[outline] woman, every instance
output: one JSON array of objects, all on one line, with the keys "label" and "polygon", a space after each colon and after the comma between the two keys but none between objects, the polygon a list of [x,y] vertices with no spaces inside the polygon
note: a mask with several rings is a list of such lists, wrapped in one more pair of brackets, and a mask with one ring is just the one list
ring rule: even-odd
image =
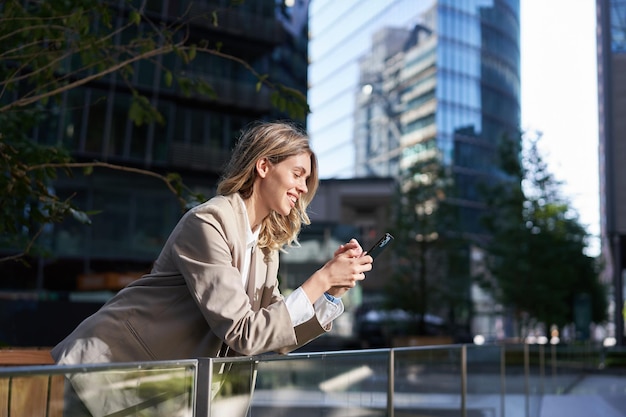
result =
[{"label": "woman", "polygon": [[[372,257],[363,255],[362,247],[354,239],[338,248],[333,257],[285,299],[278,289],[278,250],[296,242],[302,224],[310,224],[306,211],[318,186],[317,162],[306,135],[289,122],[257,123],[245,131],[235,147],[231,160],[217,189],[218,195],[187,212],[175,227],[154,264],[151,272],[123,289],[97,312],[85,320],[51,352],[57,364],[149,361],[221,356],[229,352],[234,355],[255,355],[272,351],[285,353],[301,346],[331,329],[332,321],[343,312],[342,295],[360,281],[371,268]],[[106,414],[118,410],[120,405],[92,404],[85,400],[91,412]],[[79,394],[94,382],[74,377],[71,383]]]}]

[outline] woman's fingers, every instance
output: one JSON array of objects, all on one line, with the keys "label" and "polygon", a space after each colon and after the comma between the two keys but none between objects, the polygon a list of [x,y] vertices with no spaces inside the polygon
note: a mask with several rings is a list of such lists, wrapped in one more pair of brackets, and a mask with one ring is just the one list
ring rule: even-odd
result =
[{"label": "woman's fingers", "polygon": [[339,257],[335,258],[333,263],[336,268],[334,276],[335,278],[332,283],[333,286],[346,286],[352,288],[356,285],[356,282],[365,279],[365,272],[372,270],[372,257],[365,255],[367,256],[353,257]]},{"label": "woman's fingers", "polygon": [[372,257],[368,255],[363,255],[363,251],[360,245],[356,239],[352,239],[348,242],[340,246],[335,253],[335,256],[326,264],[324,268],[328,273],[328,278],[327,283],[332,288],[343,288],[344,292],[355,287],[358,282],[365,279],[365,273],[372,269]]},{"label": "woman's fingers", "polygon": [[339,256],[337,255],[345,254],[351,257],[356,257],[361,256],[363,252],[362,248],[356,239],[353,238],[345,244],[340,245],[338,249],[335,251],[334,256]]}]

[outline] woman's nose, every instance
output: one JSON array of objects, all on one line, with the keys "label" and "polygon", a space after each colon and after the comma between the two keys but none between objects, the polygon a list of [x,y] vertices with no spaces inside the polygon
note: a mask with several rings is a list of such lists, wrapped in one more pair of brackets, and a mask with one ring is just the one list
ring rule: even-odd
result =
[{"label": "woman's nose", "polygon": [[306,180],[304,180],[298,184],[298,190],[303,194],[308,192],[308,188],[306,182]]}]

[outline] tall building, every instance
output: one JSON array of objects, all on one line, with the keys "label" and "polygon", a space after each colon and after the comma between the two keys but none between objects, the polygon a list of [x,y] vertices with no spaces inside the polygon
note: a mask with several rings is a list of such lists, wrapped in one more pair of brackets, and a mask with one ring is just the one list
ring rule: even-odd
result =
[{"label": "tall building", "polygon": [[463,192],[460,198],[466,232],[479,233],[480,196],[476,186],[479,178],[492,171],[489,155],[496,141],[505,136],[517,137],[520,126],[520,87],[519,0],[495,1],[371,1],[356,8],[318,0],[311,6],[310,79],[310,105],[312,109],[309,124],[313,145],[319,153],[323,177],[398,176],[402,169],[436,152],[441,154],[445,164],[454,168],[456,181]]},{"label": "tall building", "polygon": [[626,182],[626,167],[623,162],[626,158],[626,90],[626,0],[596,0],[597,18],[597,33],[599,117],[599,147],[601,234],[602,254],[606,265],[604,279],[611,284],[615,326],[615,335],[618,344],[624,345],[624,317],[623,312],[626,289],[624,286],[626,266],[626,190],[623,186]]},{"label": "tall building", "polygon": [[520,21],[519,0],[382,0],[333,2],[329,0],[315,0],[310,7],[310,32],[309,103],[312,110],[308,124],[313,146],[319,155],[322,177],[399,176],[403,170],[436,154],[441,155],[444,164],[452,169],[460,195],[454,200],[461,211],[463,233],[481,235],[482,196],[478,190],[478,183],[495,172],[492,157],[497,141],[506,136],[516,138],[520,131]]},{"label": "tall building", "polygon": [[[273,107],[269,90],[263,88],[257,91],[257,81],[245,67],[236,62],[211,55],[198,53],[193,61],[186,63],[176,54],[155,57],[155,61],[145,60],[134,64],[132,86],[142,92],[158,109],[166,120],[164,125],[153,123],[137,127],[128,116],[132,92],[120,77],[108,76],[64,93],[59,107],[52,110],[57,116],[33,132],[33,140],[43,144],[63,145],[77,161],[101,161],[163,173],[178,172],[187,186],[210,197],[241,128],[253,120],[288,117]],[[182,212],[179,202],[161,181],[142,175],[98,168],[90,175],[61,176],[52,186],[61,199],[72,196],[76,205],[84,210],[98,212],[92,216],[92,226],[85,226],[71,219],[47,229],[42,240],[49,242],[51,257],[33,260],[28,268],[16,263],[1,263],[2,288],[61,290],[116,288],[148,270]],[[185,14],[195,18],[187,29],[191,42],[214,44],[221,42],[223,52],[242,58],[261,74],[306,94],[307,87],[308,9],[307,4],[259,0],[234,6],[228,0],[152,0],[144,3],[146,16],[164,25]],[[215,90],[216,96],[187,95],[164,82],[163,65],[184,70],[207,81]],[[118,2],[121,8],[112,10],[121,17],[112,20],[120,27],[125,23],[126,2]],[[218,19],[218,25],[213,24],[213,12]],[[126,39],[117,36],[118,43]],[[139,26],[138,33],[146,28]],[[142,25],[149,25],[144,18]]]}]

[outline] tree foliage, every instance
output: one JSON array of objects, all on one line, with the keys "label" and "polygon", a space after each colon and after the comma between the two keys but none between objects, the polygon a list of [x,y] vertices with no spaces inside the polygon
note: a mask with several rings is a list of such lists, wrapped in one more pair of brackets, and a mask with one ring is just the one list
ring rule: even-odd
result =
[{"label": "tree foliage", "polygon": [[396,239],[393,247],[396,263],[393,276],[387,288],[389,307],[400,308],[416,314],[418,320],[415,332],[419,334],[427,334],[427,315],[444,316],[449,326],[454,329],[458,325],[466,325],[470,315],[469,300],[468,244],[463,235],[459,217],[459,208],[454,204],[455,192],[455,184],[451,168],[444,166],[438,156],[434,157],[417,161],[408,169],[399,183],[394,206],[396,210],[393,217],[393,233]]},{"label": "tree foliage", "polygon": [[[245,59],[223,52],[222,42],[211,44],[207,41],[192,42],[189,37],[189,25],[198,24],[219,26],[220,10],[216,9],[209,14],[192,15],[189,9],[166,24],[154,18],[145,8],[146,1],[105,2],[97,0],[7,0],[0,5],[0,37],[3,47],[0,63],[3,77],[0,83],[2,104],[0,113],[37,103],[46,104],[49,99],[58,98],[60,93],[107,76],[120,78],[133,93],[130,117],[137,123],[163,119],[158,111],[134,85],[132,79],[134,72],[132,64],[141,61],[149,62],[161,69],[165,85],[175,85],[185,94],[215,95],[214,90],[210,83],[190,70],[190,64],[202,53],[234,61],[251,73],[257,80],[257,90],[265,86],[273,91],[273,103],[282,110],[290,112],[294,118],[303,118],[308,111],[305,96],[297,90],[271,81],[266,74],[259,74]],[[173,53],[184,61],[184,68],[172,68],[163,60],[156,59]],[[115,19],[122,20],[122,25],[115,24]]]},{"label": "tree foliage", "polygon": [[588,237],[588,233],[580,223],[577,215],[570,207],[568,202],[560,193],[561,184],[550,172],[538,149],[538,140],[528,139],[525,151],[521,149],[519,140],[504,139],[499,149],[499,163],[502,176],[485,189],[490,213],[483,220],[492,237],[486,247],[488,273],[480,277],[480,282],[493,296],[496,301],[513,312],[521,326],[527,328],[534,323],[562,326],[574,322],[575,300],[585,293],[592,301],[591,319],[598,324],[606,319],[607,300],[604,288],[598,280],[599,270],[595,259],[585,254]]},{"label": "tree foliage", "polygon": [[[288,86],[273,82],[244,59],[226,52],[222,42],[192,41],[189,35],[191,25],[218,26],[224,9],[217,9],[201,14],[193,12],[191,7],[177,16],[171,16],[165,21],[146,8],[147,1],[53,0],[7,0],[0,3],[0,124],[0,192],[4,196],[0,202],[0,247],[16,249],[16,253],[4,259],[15,259],[36,250],[35,241],[47,224],[60,222],[71,213],[78,221],[89,222],[89,215],[73,205],[71,199],[60,200],[49,187],[61,170],[69,175],[81,172],[88,176],[94,168],[114,169],[158,177],[177,195],[183,208],[197,199],[203,198],[186,188],[177,174],[160,175],[150,171],[100,162],[77,162],[60,146],[43,146],[30,140],[33,130],[46,128],[46,122],[57,117],[63,93],[99,80],[115,80],[131,93],[132,99],[129,108],[129,118],[137,125],[149,123],[164,124],[164,117],[143,90],[137,87],[135,69],[137,65],[150,65],[161,75],[161,84],[190,96],[216,97],[211,81],[191,70],[194,62],[203,55],[234,62],[256,79],[256,90],[270,90],[272,104],[295,119],[304,119],[309,110],[304,94]],[[242,1],[232,1],[233,7]]]}]

